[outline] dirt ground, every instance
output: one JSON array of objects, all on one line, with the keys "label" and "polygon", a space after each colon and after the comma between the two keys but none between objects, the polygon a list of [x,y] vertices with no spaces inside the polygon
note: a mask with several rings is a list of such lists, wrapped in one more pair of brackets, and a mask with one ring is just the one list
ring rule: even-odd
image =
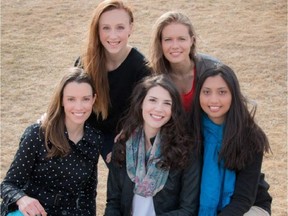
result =
[{"label": "dirt ground", "polygon": [[[130,1],[135,14],[134,32],[131,38],[131,44],[148,56],[149,41],[152,25],[158,16],[169,10],[178,10],[184,12],[191,18],[197,33],[197,51],[215,56],[233,68],[236,72],[240,81],[242,90],[248,97],[257,101],[258,107],[256,118],[259,124],[268,135],[273,153],[264,157],[263,171],[266,175],[266,179],[271,185],[270,192],[273,197],[272,211],[275,216],[287,216],[287,64],[287,2],[283,0],[236,0],[232,1],[222,0],[134,0]],[[82,51],[85,37],[93,10],[99,1],[85,0],[77,1],[59,0],[1,0],[1,176],[2,180],[12,160],[18,145],[20,137],[26,127],[35,121],[45,112],[52,90],[62,75],[64,69],[72,65],[75,59]],[[100,160],[97,205],[98,215],[102,215],[105,207],[107,170]]]}]

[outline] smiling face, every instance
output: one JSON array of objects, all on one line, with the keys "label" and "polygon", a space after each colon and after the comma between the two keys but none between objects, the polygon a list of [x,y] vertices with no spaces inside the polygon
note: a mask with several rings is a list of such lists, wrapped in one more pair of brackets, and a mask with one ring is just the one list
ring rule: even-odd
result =
[{"label": "smiling face", "polygon": [[193,37],[190,36],[188,29],[188,27],[182,24],[178,23],[171,23],[163,28],[162,35],[162,40],[161,42],[162,46],[162,50],[165,57],[171,64],[185,62],[183,63],[190,62],[189,52],[190,54],[191,47],[193,43]]},{"label": "smiling face", "polygon": [[200,105],[203,110],[213,122],[217,124],[221,124],[224,122],[226,115],[230,108],[232,100],[232,97],[231,92],[227,84],[224,80],[220,75],[215,75],[217,76],[212,76],[207,78],[203,84],[201,89],[200,96]]},{"label": "smiling face", "polygon": [[118,53],[127,46],[129,35],[131,34],[132,30],[132,25],[130,22],[130,18],[128,14],[125,10],[121,9],[115,9],[104,12],[101,16],[99,22],[99,32],[100,40],[102,44],[105,48],[108,53],[113,54]]},{"label": "smiling face", "polygon": [[151,137],[155,136],[162,126],[167,123],[170,119],[171,118],[172,102],[171,96],[167,90],[160,86],[155,86],[148,91],[143,101],[142,108],[142,113],[144,121],[144,129],[146,134],[150,137]]},{"label": "smiling face", "polygon": [[71,82],[67,84],[63,90],[63,93],[62,104],[64,108],[65,116],[65,122],[66,126],[71,127],[80,126],[78,125],[83,125],[90,115],[92,111],[93,103],[95,102],[96,96],[93,95],[92,88],[88,83],[83,83]]}]

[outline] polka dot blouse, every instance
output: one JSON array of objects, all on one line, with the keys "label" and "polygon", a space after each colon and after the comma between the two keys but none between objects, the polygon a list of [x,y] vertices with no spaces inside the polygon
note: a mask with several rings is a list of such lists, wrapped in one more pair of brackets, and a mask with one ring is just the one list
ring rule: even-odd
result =
[{"label": "polka dot blouse", "polygon": [[[27,128],[21,138],[19,148],[9,169],[6,176],[1,184],[1,196],[5,205],[12,209],[16,207],[15,202],[20,198],[25,195],[38,199],[48,213],[48,215],[96,215],[96,198],[97,176],[97,165],[100,151],[102,146],[103,138],[101,132],[94,129],[88,125],[85,125],[83,138],[76,144],[69,140],[71,151],[66,157],[60,157],[46,158],[47,152],[43,136],[39,133],[40,125],[35,123]],[[67,131],[66,135],[68,139]]]}]

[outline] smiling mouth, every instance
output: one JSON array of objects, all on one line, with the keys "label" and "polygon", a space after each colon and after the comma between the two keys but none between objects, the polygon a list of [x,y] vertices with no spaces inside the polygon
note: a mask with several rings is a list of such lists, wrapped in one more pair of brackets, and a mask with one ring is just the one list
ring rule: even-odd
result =
[{"label": "smiling mouth", "polygon": [[181,52],[171,52],[170,55],[174,56],[178,57],[177,56],[181,55]]},{"label": "smiling mouth", "polygon": [[108,41],[108,44],[112,46],[116,46],[120,44],[120,42],[112,42]]},{"label": "smiling mouth", "polygon": [[76,116],[80,117],[84,115],[84,112],[74,112],[73,114]]},{"label": "smiling mouth", "polygon": [[163,116],[152,114],[149,115],[154,119],[159,120],[160,120],[164,118]]},{"label": "smiling mouth", "polygon": [[212,111],[219,111],[221,107],[219,106],[209,106],[209,109]]}]

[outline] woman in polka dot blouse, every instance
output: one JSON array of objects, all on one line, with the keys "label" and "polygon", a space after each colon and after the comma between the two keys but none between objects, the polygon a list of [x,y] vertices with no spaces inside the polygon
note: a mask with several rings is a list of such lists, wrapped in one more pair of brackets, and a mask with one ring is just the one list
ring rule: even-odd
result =
[{"label": "woman in polka dot blouse", "polygon": [[9,169],[6,176],[1,184],[1,197],[3,200],[1,206],[1,215],[12,215],[16,212],[23,215],[33,215],[52,216],[67,215],[71,216],[82,215],[96,215],[96,205],[97,165],[100,151],[102,144],[102,134],[88,125],[86,121],[91,114],[96,97],[96,93],[89,77],[81,68],[71,68],[61,81],[58,86],[48,108],[46,119],[40,124],[33,124],[27,128],[21,138],[19,148]]}]

